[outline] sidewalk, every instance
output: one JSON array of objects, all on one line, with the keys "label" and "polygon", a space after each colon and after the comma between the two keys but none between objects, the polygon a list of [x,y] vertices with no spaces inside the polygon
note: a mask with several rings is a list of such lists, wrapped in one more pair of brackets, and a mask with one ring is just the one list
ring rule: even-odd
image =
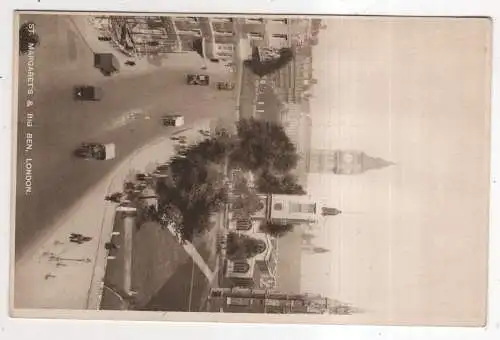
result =
[{"label": "sidewalk", "polygon": [[[31,250],[18,260],[15,267],[14,288],[14,309],[41,308],[62,309],[97,309],[99,305],[105,271],[107,252],[104,245],[111,237],[114,222],[116,205],[103,200],[106,194],[122,190],[123,182],[133,170],[142,171],[153,162],[163,163],[168,156],[174,153],[172,142],[169,135],[160,138],[141,148],[116,167],[114,171],[102,181],[67,213],[54,227],[47,236],[36,243]],[[204,121],[197,124],[183,134],[190,140],[199,136],[197,130],[210,128],[210,121]],[[92,238],[89,242],[78,244],[69,242],[70,233],[78,233]]]}]

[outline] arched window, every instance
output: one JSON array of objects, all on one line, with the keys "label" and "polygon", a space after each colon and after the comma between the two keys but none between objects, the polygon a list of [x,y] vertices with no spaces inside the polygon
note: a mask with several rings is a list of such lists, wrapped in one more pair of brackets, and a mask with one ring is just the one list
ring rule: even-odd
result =
[{"label": "arched window", "polygon": [[233,272],[236,273],[247,273],[250,269],[250,265],[245,261],[237,261],[233,263]]}]

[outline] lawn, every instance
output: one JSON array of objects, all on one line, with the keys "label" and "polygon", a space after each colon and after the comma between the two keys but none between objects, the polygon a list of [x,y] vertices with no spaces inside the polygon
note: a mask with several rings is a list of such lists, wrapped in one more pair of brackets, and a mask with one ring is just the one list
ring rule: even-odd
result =
[{"label": "lawn", "polygon": [[[174,275],[178,268],[185,263],[190,261],[189,256],[171,233],[167,230],[161,229],[159,225],[154,223],[146,223],[134,234],[133,247],[132,274],[132,285],[138,293],[136,297],[139,305],[144,305],[156,294],[170,277]],[[185,277],[185,280],[190,280],[190,277]]]},{"label": "lawn", "polygon": [[[133,237],[132,270],[132,289],[138,293],[134,299],[135,308],[143,309],[152,304],[163,310],[175,310],[180,304],[187,308],[192,303],[194,307],[202,303],[198,300],[208,292],[208,282],[204,276],[172,234],[167,230],[161,229],[159,225],[154,223],[147,223],[135,230]],[[112,253],[117,259],[108,260],[105,283],[108,288],[104,290],[101,305],[101,309],[115,310],[124,309],[125,306],[112,290],[122,293],[124,273],[123,252],[120,248]],[[217,257],[215,253],[216,227],[208,232],[195,238],[193,244],[212,270],[216,267]],[[177,299],[170,304],[168,299],[162,299],[158,300],[158,296],[165,295],[165,287],[171,287],[166,291],[170,291]],[[123,227],[121,219],[117,217],[114,230],[121,232]],[[119,246],[123,243],[120,235],[114,237],[114,243]],[[174,294],[173,287],[173,282],[179,283]],[[181,301],[191,301],[182,305]]]}]

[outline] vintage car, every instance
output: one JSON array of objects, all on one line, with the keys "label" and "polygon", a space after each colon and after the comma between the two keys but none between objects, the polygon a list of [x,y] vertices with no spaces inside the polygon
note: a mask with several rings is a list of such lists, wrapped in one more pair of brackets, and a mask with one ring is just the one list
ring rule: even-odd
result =
[{"label": "vintage car", "polygon": [[120,63],[117,57],[111,53],[94,53],[94,67],[100,70],[102,74],[106,76],[110,76],[120,71]]},{"label": "vintage car", "polygon": [[179,127],[184,125],[184,117],[181,115],[166,115],[162,117],[162,122],[164,126]]},{"label": "vintage car", "polygon": [[83,143],[75,150],[74,154],[76,157],[83,158],[87,160],[91,159],[100,160],[110,160],[116,158],[116,147],[114,143],[103,144],[99,143]]},{"label": "vintage car", "polygon": [[235,88],[235,84],[233,82],[227,81],[223,81],[225,82],[217,82],[217,89],[222,90],[233,90]]},{"label": "vintage car", "polygon": [[75,100],[86,101],[99,101],[103,98],[103,93],[102,88],[93,86],[85,85],[81,85],[83,86],[75,86],[74,89],[73,93],[74,97]]},{"label": "vintage car", "polygon": [[188,74],[187,77],[187,84],[189,85],[193,85],[208,86],[209,84],[209,77],[208,75],[192,74]]}]

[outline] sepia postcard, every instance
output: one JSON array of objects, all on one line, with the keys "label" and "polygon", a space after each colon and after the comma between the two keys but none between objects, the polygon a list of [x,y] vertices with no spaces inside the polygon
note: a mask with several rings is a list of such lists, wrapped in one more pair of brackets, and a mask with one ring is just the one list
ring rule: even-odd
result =
[{"label": "sepia postcard", "polygon": [[232,15],[101,13],[17,12],[16,17],[14,144],[12,210],[11,313],[12,317],[277,323],[474,326],[486,325],[487,306],[490,152],[491,22],[489,18]]}]

